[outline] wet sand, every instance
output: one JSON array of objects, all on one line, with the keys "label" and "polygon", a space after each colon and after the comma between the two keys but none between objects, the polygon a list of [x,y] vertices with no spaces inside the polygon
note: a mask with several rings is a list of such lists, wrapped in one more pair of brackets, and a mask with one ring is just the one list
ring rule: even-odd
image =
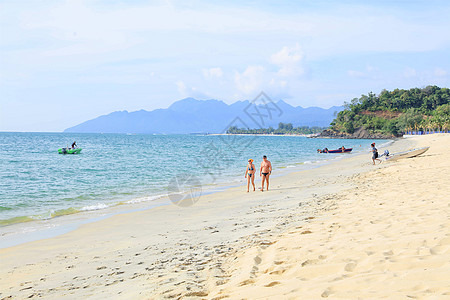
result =
[{"label": "wet sand", "polygon": [[450,145],[450,136],[444,134],[400,140],[387,148],[392,152],[422,144],[432,145],[430,150],[420,157],[372,166],[369,154],[354,156],[314,169],[272,179],[270,192],[246,192],[246,186],[239,187],[204,196],[193,206],[185,208],[173,205],[113,216],[97,222],[86,224],[71,232],[52,238],[28,243],[0,250],[0,299],[18,299],[40,297],[47,299],[101,299],[105,298],[126,299],[202,298],[206,299],[305,298],[335,297],[348,298],[374,298],[386,296],[408,297],[443,296],[450,291],[450,239],[448,195],[449,161],[446,151]]}]

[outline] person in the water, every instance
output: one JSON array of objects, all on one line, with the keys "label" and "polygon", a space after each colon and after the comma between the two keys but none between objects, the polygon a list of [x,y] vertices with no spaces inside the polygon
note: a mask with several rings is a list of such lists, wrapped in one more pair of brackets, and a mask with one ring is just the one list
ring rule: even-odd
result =
[{"label": "person in the water", "polygon": [[75,140],[72,144],[71,148],[74,149],[77,147],[76,141]]},{"label": "person in the water", "polygon": [[255,186],[254,182],[255,176],[254,176],[256,169],[253,163],[253,160],[249,158],[247,168],[246,166],[245,178],[247,178],[247,192],[249,192],[250,181],[252,183],[253,187],[253,191],[255,191]]},{"label": "person in the water", "polygon": [[261,190],[263,193],[264,187],[264,182],[266,182],[266,189],[268,192],[269,184],[269,177],[272,171],[272,166],[270,161],[268,160],[266,155],[264,155],[263,158],[260,169],[260,175],[262,178],[262,183]]}]

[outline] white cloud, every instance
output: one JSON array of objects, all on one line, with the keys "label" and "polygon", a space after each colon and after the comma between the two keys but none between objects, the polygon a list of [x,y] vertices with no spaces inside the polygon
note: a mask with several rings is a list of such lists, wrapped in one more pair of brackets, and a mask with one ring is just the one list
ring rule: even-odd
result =
[{"label": "white cloud", "polygon": [[270,81],[270,85],[273,87],[280,88],[286,88],[288,84],[286,80],[277,80],[274,78],[273,77]]},{"label": "white cloud", "polygon": [[270,61],[274,64],[280,67],[280,69],[277,75],[286,77],[289,76],[298,76],[304,74],[304,69],[302,66],[304,55],[298,43],[294,47],[290,47],[284,46],[280,51],[276,53],[271,56]]},{"label": "white cloud", "polygon": [[367,78],[367,76],[364,72],[353,70],[348,70],[347,72],[350,77],[361,78]]},{"label": "white cloud", "polygon": [[264,80],[265,72],[265,68],[259,65],[254,65],[256,66],[251,66],[247,67],[245,71],[241,73],[237,72],[235,74],[235,80],[236,88],[241,92],[247,95],[253,94],[261,91]]},{"label": "white cloud", "polygon": [[[45,5],[30,5],[26,9],[22,6],[18,14],[19,26],[15,28],[2,40],[6,42],[15,37],[19,31],[28,35],[32,33],[42,34],[64,43],[64,45],[53,45],[45,54],[50,55],[67,55],[93,53],[104,53],[124,49],[129,49],[155,36],[158,31],[189,33],[208,33],[218,35],[233,35],[247,38],[263,33],[268,38],[264,41],[277,39],[280,33],[293,36],[297,39],[308,39],[308,56],[314,57],[335,55],[341,53],[397,51],[411,52],[432,50],[450,42],[450,36],[442,35],[440,28],[445,25],[450,26],[450,21],[443,19],[438,23],[418,23],[414,20],[397,15],[387,14],[382,10],[373,9],[369,12],[364,6],[353,6],[337,11],[327,10],[320,14],[307,12],[302,13],[294,12],[281,15],[270,10],[250,9],[244,6],[234,5],[225,6],[199,5],[194,8],[177,3],[163,2],[135,4],[109,5],[83,0],[67,0]],[[290,50],[286,46],[275,60],[294,59],[301,59],[302,55],[296,48]]]},{"label": "white cloud", "polygon": [[203,92],[196,87],[194,86],[189,86],[183,81],[180,80],[176,82],[176,85],[179,93],[181,97],[192,97],[198,99],[209,99],[214,98],[209,95]]},{"label": "white cloud", "polygon": [[180,80],[176,82],[176,85],[180,94],[183,96],[187,96],[188,95],[187,90],[186,84],[182,81]]},{"label": "white cloud", "polygon": [[[249,66],[242,72],[236,71],[234,80],[236,88],[242,97],[252,96],[262,91],[270,94],[274,97],[290,98],[289,94],[290,86],[294,83],[298,83],[305,74],[305,68],[304,55],[298,43],[292,47],[284,46],[277,52],[265,58],[267,65],[253,65]],[[276,65],[275,69],[270,65]]]},{"label": "white cloud", "polygon": [[434,73],[435,76],[440,77],[444,77],[448,75],[448,72],[447,71],[443,69],[438,67],[439,68],[435,68]]},{"label": "white cloud", "polygon": [[223,76],[223,72],[221,68],[219,67],[214,67],[216,68],[203,69],[202,71],[205,78],[208,79],[220,78]]},{"label": "white cloud", "polygon": [[368,72],[374,72],[378,71],[378,68],[370,65],[369,64],[366,68]]},{"label": "white cloud", "polygon": [[[165,0],[139,1],[112,1],[63,0],[55,1],[14,1],[0,1],[1,36],[0,41],[0,88],[5,96],[0,101],[26,102],[35,101],[49,109],[69,95],[78,95],[77,91],[85,91],[87,95],[79,96],[100,110],[124,109],[144,103],[150,108],[162,107],[161,102],[175,100],[179,95],[239,100],[252,97],[263,90],[272,97],[292,96],[298,104],[313,104],[321,94],[331,95],[340,94],[358,95],[374,89],[418,86],[435,84],[448,87],[450,67],[445,59],[450,45],[450,35],[446,34],[450,25],[450,4],[444,3],[438,8],[418,2],[414,5],[399,5],[384,1],[359,4],[337,1],[304,6],[301,2],[290,3],[288,7],[280,3],[226,3],[199,1],[188,2]],[[7,122],[21,125],[22,121],[5,114],[1,117],[9,117]],[[106,105],[98,99],[115,98],[116,107],[111,106],[111,99]],[[341,99],[329,99],[325,104],[340,104]],[[363,68],[367,61],[373,62],[382,72],[370,66]],[[54,118],[51,114],[42,114],[40,118]],[[144,94],[146,102],[136,102]],[[70,114],[65,114],[64,119],[71,119]],[[37,93],[45,89],[48,94]],[[87,118],[84,110],[80,113]]]},{"label": "white cloud", "polygon": [[362,79],[370,79],[375,80],[379,79],[378,70],[378,68],[370,65],[367,65],[364,71],[350,70],[347,71],[348,76],[355,78]]},{"label": "white cloud", "polygon": [[404,70],[403,74],[405,78],[410,78],[417,77],[417,71],[413,68],[412,68],[409,67]]},{"label": "white cloud", "polygon": [[415,79],[424,80],[429,83],[424,84],[430,84],[430,83],[437,84],[432,82],[435,81],[445,80],[449,73],[444,69],[437,67],[433,69],[427,69],[417,70],[413,68],[409,67],[408,67],[404,69],[403,74],[404,78],[409,79]]}]

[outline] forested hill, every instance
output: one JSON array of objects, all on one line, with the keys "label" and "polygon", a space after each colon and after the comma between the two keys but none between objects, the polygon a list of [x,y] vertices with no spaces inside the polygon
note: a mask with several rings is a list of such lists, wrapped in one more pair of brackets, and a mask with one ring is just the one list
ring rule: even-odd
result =
[{"label": "forested hill", "polygon": [[324,131],[321,136],[346,136],[354,134],[355,131],[361,132],[362,130],[367,132],[372,136],[379,137],[398,136],[405,132],[412,130],[438,130],[438,131],[450,129],[450,89],[433,86],[428,86],[424,88],[413,88],[408,90],[398,89],[391,91],[384,90],[378,95],[371,92],[358,98],[352,99],[350,103],[345,103],[343,111],[339,112],[331,124],[331,129]]}]

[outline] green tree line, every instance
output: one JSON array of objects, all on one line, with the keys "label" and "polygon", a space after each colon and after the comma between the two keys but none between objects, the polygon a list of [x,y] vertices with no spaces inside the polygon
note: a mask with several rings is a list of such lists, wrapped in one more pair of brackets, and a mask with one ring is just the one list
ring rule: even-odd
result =
[{"label": "green tree line", "polygon": [[345,109],[337,114],[336,119],[330,124],[332,129],[349,133],[353,133],[356,128],[362,127],[372,132],[387,134],[397,135],[410,130],[450,130],[450,89],[433,86],[428,86],[424,88],[413,88],[408,90],[398,89],[391,91],[384,90],[378,95],[371,92],[358,98],[353,99],[344,105]]},{"label": "green tree line", "polygon": [[278,135],[293,134],[291,135],[300,134],[311,134],[318,133],[322,132],[325,128],[321,127],[309,127],[307,126],[295,127],[290,123],[285,123],[279,122],[277,130],[272,127],[267,128],[251,129],[239,128],[235,126],[232,126],[227,129],[227,134],[271,134]]}]

